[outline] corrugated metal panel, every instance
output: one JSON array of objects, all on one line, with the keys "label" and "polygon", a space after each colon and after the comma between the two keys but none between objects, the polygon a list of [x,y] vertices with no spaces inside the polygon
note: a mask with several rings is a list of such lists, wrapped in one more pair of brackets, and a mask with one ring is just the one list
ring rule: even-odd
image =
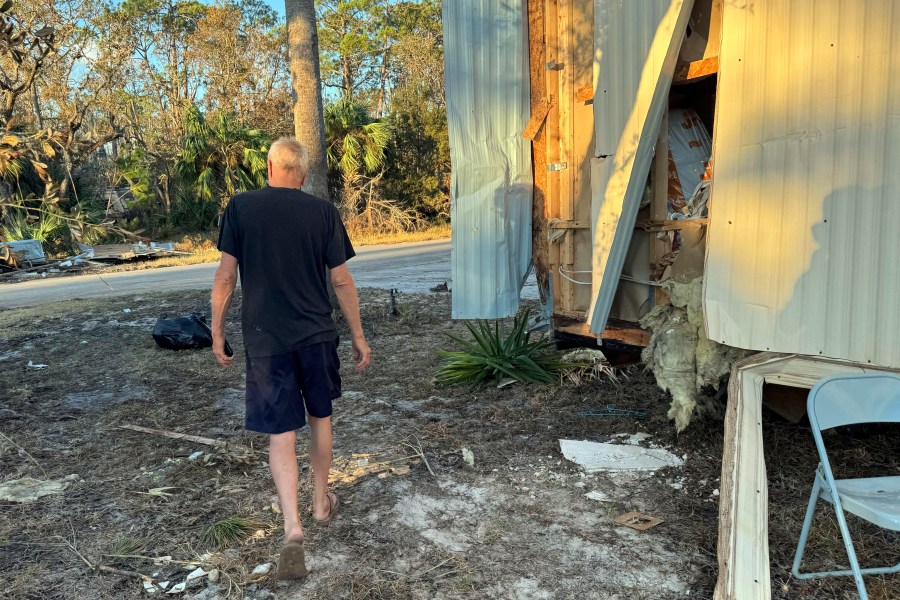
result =
[{"label": "corrugated metal panel", "polygon": [[7,248],[11,252],[16,254],[19,259],[23,261],[39,263],[46,262],[46,255],[39,240],[30,239],[18,241],[0,242],[0,249]]},{"label": "corrugated metal panel", "polygon": [[726,2],[723,27],[704,304],[709,338],[726,344],[749,349],[825,356],[900,368],[900,167],[900,77],[900,0],[771,0],[748,5]]},{"label": "corrugated metal panel", "polygon": [[520,291],[530,266],[531,246],[532,175],[530,143],[520,135],[530,118],[530,100],[526,13],[524,0],[498,2],[494,0],[456,0],[443,3],[446,95],[452,167],[451,201],[452,237],[453,318],[496,318],[514,315],[518,308]]},{"label": "corrugated metal panel", "polygon": [[592,266],[594,299],[588,313],[592,332],[602,332],[608,318],[631,239],[640,201],[646,182],[678,54],[694,0],[644,0],[640,2],[616,0],[595,0],[595,79],[594,110],[596,133],[596,157],[592,165],[592,231],[593,239]]}]

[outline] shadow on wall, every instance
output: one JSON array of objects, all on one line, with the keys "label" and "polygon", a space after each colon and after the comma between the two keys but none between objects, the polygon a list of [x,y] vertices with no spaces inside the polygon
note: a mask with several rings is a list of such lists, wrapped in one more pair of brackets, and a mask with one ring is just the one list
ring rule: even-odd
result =
[{"label": "shadow on wall", "polygon": [[804,354],[829,356],[835,358],[851,358],[856,361],[883,364],[900,330],[900,248],[900,202],[890,197],[885,186],[868,189],[857,185],[833,191],[823,202],[821,218],[812,224],[806,245],[812,254],[808,268],[796,281],[790,299],[776,319],[776,339],[789,348],[800,348]]}]

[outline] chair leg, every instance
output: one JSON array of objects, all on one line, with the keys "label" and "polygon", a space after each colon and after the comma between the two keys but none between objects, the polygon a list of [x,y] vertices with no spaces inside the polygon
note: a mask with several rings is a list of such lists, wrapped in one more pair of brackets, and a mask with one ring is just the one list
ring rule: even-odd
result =
[{"label": "chair leg", "polygon": [[793,563],[792,572],[797,579],[810,579],[818,575],[811,573],[807,574],[799,572],[805,550],[814,514],[819,498],[821,492],[822,486],[818,473],[817,472],[815,479],[802,528],[798,545]]},{"label": "chair leg", "polygon": [[859,594],[861,600],[868,600],[867,592],[862,578],[862,574],[848,528],[844,512],[835,488],[832,485],[833,495],[833,502],[844,544]]}]

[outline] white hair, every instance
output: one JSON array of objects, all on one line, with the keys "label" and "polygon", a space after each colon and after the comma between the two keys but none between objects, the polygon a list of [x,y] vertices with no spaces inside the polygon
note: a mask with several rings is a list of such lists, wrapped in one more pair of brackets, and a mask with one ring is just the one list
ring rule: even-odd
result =
[{"label": "white hair", "polygon": [[293,137],[282,137],[273,142],[268,153],[268,160],[272,162],[274,166],[291,172],[300,179],[304,179],[308,173],[309,163],[309,154],[307,148]]}]

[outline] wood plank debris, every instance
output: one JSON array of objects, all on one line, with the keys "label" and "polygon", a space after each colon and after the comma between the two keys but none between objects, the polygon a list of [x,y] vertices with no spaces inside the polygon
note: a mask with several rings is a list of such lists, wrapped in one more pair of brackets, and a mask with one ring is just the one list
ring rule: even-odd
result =
[{"label": "wood plank debris", "polygon": [[533,141],[537,135],[538,132],[546,119],[551,107],[550,101],[545,98],[540,101],[540,102],[533,112],[530,120],[522,134],[524,138]]},{"label": "wood plank debris", "polygon": [[593,85],[586,85],[579,89],[576,93],[575,98],[576,102],[585,102],[592,101],[594,97],[594,89]]},{"label": "wood plank debris", "polygon": [[210,438],[170,431],[150,428],[134,425],[126,424],[118,426],[121,429],[130,430],[153,435],[157,435],[173,439],[183,440],[210,446],[222,448],[228,447],[227,442]]},{"label": "wood plank debris", "polygon": [[673,80],[673,84],[682,84],[699,80],[710,76],[718,72],[718,56],[713,56],[704,59],[687,63],[682,63],[676,66]]}]

